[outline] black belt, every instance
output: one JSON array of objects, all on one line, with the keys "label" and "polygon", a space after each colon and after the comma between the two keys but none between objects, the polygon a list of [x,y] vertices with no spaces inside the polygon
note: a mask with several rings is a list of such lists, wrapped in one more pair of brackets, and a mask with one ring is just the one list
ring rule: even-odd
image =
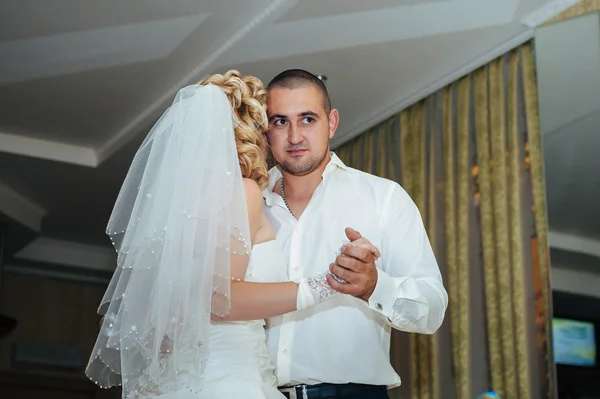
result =
[{"label": "black belt", "polygon": [[347,396],[370,393],[387,393],[387,387],[385,386],[372,385],[348,383],[349,384],[325,384],[311,385],[298,385],[290,387],[279,387],[279,389],[288,399],[315,399],[338,398],[343,398]]}]

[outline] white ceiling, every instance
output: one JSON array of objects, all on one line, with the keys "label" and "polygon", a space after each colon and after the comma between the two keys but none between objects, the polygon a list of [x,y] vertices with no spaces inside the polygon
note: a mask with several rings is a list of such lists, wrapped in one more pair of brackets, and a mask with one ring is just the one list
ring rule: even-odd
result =
[{"label": "white ceiling", "polygon": [[[526,0],[232,0],[147,0],[82,2],[78,0],[11,0],[0,2],[0,99],[0,211],[8,221],[27,227],[35,239],[21,253],[21,258],[59,263],[69,262],[90,268],[113,268],[113,264],[96,251],[109,251],[104,228],[120,186],[137,146],[179,88],[213,72],[236,68],[266,81],[286,68],[302,68],[327,76],[332,101],[341,114],[341,126],[332,144],[336,146],[533,36],[532,28],[523,23],[561,11],[574,1]],[[87,259],[82,253],[96,253]]]}]

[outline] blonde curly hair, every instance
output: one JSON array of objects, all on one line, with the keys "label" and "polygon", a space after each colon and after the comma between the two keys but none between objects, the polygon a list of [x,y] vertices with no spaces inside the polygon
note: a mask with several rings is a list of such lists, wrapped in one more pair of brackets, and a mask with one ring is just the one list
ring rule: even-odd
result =
[{"label": "blonde curly hair", "polygon": [[264,135],[268,127],[268,120],[266,112],[266,101],[267,93],[262,82],[258,78],[248,75],[243,77],[237,70],[230,70],[223,75],[219,74],[210,75],[198,83],[202,85],[212,84],[222,89],[228,98],[239,122],[234,130],[239,161],[243,177],[255,180],[263,189],[268,182],[267,164],[263,159],[263,154],[266,149]]}]

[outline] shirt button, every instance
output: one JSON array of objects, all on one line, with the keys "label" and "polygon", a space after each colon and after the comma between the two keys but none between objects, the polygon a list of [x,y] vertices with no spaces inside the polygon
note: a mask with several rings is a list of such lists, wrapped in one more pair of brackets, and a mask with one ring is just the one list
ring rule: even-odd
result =
[{"label": "shirt button", "polygon": [[283,354],[287,354],[287,349],[283,349],[282,352]]},{"label": "shirt button", "polygon": [[293,233],[299,233],[300,232],[300,228],[299,227],[295,227],[293,231],[295,232]]},{"label": "shirt button", "polygon": [[299,269],[298,265],[297,267],[296,265],[293,269],[294,271],[298,271]]},{"label": "shirt button", "polygon": [[376,307],[378,310],[383,310],[383,308],[381,304],[379,302],[378,304],[377,302]]}]

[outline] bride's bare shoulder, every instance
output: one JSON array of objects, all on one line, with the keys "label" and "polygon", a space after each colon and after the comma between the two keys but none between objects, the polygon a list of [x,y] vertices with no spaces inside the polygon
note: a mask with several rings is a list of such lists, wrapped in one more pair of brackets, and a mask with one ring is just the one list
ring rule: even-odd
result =
[{"label": "bride's bare shoulder", "polygon": [[247,205],[249,222],[249,226],[252,242],[255,242],[256,236],[262,224],[263,202],[262,192],[258,184],[253,179],[243,178]]},{"label": "bride's bare shoulder", "polygon": [[250,227],[252,238],[252,242],[255,244],[270,240],[274,238],[274,231],[264,213],[263,208],[263,198],[262,191],[257,182],[251,179],[244,178],[244,184],[248,206],[248,215],[250,223]]},{"label": "bride's bare shoulder", "polygon": [[263,200],[262,191],[259,186],[257,182],[249,178],[243,178],[244,186],[246,197],[248,204],[248,209],[253,209],[259,205],[262,213],[262,204]]}]

